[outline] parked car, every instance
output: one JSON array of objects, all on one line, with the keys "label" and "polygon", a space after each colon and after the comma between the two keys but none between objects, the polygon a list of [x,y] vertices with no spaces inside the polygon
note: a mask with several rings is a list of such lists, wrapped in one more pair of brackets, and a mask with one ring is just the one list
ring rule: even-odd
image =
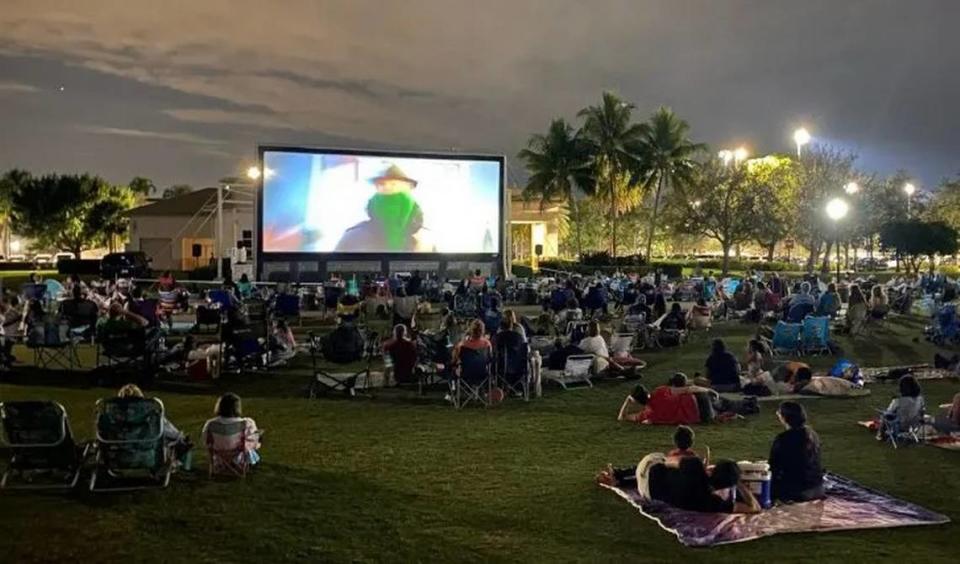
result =
[{"label": "parked car", "polygon": [[8,262],[19,262],[26,263],[27,259],[25,255],[19,254],[14,254],[9,257]]},{"label": "parked car", "polygon": [[135,252],[127,252],[111,253],[104,256],[101,260],[100,266],[101,276],[105,279],[113,279],[117,277],[144,278],[150,277],[150,259],[142,252],[137,251]]},{"label": "parked car", "polygon": [[75,260],[75,255],[71,252],[59,252],[54,255],[54,264],[58,264],[60,260]]},{"label": "parked car", "polygon": [[52,254],[42,253],[34,256],[33,263],[39,267],[50,267],[54,265],[54,260]]}]

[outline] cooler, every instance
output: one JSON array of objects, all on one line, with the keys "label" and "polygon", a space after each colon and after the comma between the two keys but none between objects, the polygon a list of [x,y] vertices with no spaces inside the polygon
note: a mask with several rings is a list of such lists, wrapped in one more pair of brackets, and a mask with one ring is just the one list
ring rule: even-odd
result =
[{"label": "cooler", "polygon": [[741,461],[737,463],[741,473],[741,479],[754,495],[760,504],[765,509],[770,508],[772,504],[771,493],[771,474],[769,464],[765,461],[758,461],[754,462],[746,461]]}]

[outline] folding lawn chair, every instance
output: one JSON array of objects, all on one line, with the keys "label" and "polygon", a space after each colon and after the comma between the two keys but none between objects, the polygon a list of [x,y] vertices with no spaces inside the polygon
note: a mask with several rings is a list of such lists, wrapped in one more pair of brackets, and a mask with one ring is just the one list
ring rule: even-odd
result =
[{"label": "folding lawn chair", "polygon": [[455,376],[454,385],[453,402],[456,409],[461,409],[472,401],[476,402],[485,406],[490,406],[492,402],[493,380],[491,376],[491,359],[487,351],[483,351],[461,347],[459,359],[459,373]]},{"label": "folding lawn chair", "polygon": [[95,329],[99,315],[99,306],[94,302],[86,299],[78,301],[68,300],[61,303],[60,310],[61,317],[65,320],[68,327],[70,336],[85,341],[93,341],[95,333]]},{"label": "folding lawn chair", "polygon": [[69,326],[56,322],[48,322],[33,328],[28,332],[25,344],[27,348],[33,351],[34,359],[34,365],[43,369],[60,369],[70,371],[81,366],[75,343],[70,335]]},{"label": "folding lawn chair", "polygon": [[[90,477],[89,488],[91,492],[116,491],[128,491],[168,486],[173,466],[173,453],[165,444],[163,432],[164,406],[157,398],[117,397],[98,400],[96,421],[95,464]],[[147,483],[139,482],[135,484],[123,483],[119,485],[97,486],[104,473],[108,475],[108,481],[127,481],[130,473],[140,473]]]},{"label": "folding lawn chair", "polygon": [[156,368],[155,357],[157,343],[147,332],[144,328],[135,328],[128,331],[99,331],[96,338],[97,344],[96,367],[110,367],[115,369],[130,368],[151,378]]},{"label": "folding lawn chair", "polygon": [[206,305],[198,305],[196,309],[196,321],[194,327],[198,333],[209,334],[219,334],[222,323],[222,313],[220,308]]},{"label": "folding lawn chair", "polygon": [[771,347],[772,351],[775,355],[779,354],[786,355],[794,355],[799,354],[801,347],[801,337],[803,329],[803,325],[799,323],[789,323],[782,321],[778,321],[774,329]]},{"label": "folding lawn chair", "polygon": [[572,385],[581,384],[587,387],[593,387],[591,379],[591,372],[595,358],[593,354],[573,355],[567,357],[563,371],[549,370],[544,370],[541,377],[557,382],[564,390],[568,390]]},{"label": "folding lawn chair", "polygon": [[[311,382],[308,391],[308,397],[316,398],[331,392],[342,392],[352,397],[357,395],[358,388],[370,388],[370,370],[375,347],[377,342],[377,333],[370,332],[365,336],[356,325],[341,325],[325,338],[309,333],[309,343],[313,370]],[[362,369],[344,373],[334,373],[320,366],[321,360],[341,365],[347,365],[359,362],[364,362]]]},{"label": "folding lawn chair", "polygon": [[259,441],[260,429],[255,433],[248,433],[247,428],[248,422],[244,419],[227,422],[214,419],[205,426],[204,440],[207,447],[209,463],[208,470],[210,478],[216,475],[227,475],[245,478],[248,472],[252,467],[251,455]]},{"label": "folding lawn chair", "polygon": [[881,438],[886,441],[889,441],[894,448],[905,442],[921,443],[925,441],[925,423],[926,419],[925,414],[925,409],[921,408],[918,415],[914,419],[908,420],[901,419],[898,414],[890,414],[883,410],[877,410],[882,424]]},{"label": "folding lawn chair", "polygon": [[807,316],[803,321],[802,326],[801,349],[806,354],[830,354],[829,340],[830,322],[830,317],[826,316],[820,317]]},{"label": "folding lawn chair", "polygon": [[618,333],[611,336],[610,351],[612,355],[617,356],[631,353],[634,349],[635,337],[636,337],[635,333]]},{"label": "folding lawn chair", "polygon": [[285,293],[276,295],[273,314],[278,318],[284,319],[290,321],[295,319],[298,325],[302,324],[301,311],[301,305],[300,296],[296,294],[287,294]]},{"label": "folding lawn chair", "polygon": [[[0,479],[0,489],[71,489],[77,484],[87,451],[87,445],[78,445],[74,440],[65,410],[60,404],[50,401],[16,401],[0,403],[0,418],[3,428],[3,443],[9,454],[8,466]],[[63,478],[58,481],[36,481],[38,477],[56,477],[58,474]],[[15,483],[10,480],[15,477],[20,479]]]},{"label": "folding lawn chair", "polygon": [[524,401],[528,401],[530,396],[530,350],[528,345],[518,333],[511,331],[497,334],[496,344],[495,369],[498,385],[502,386],[504,390],[522,397]]},{"label": "folding lawn chair", "polygon": [[857,332],[857,335],[868,333],[872,334],[875,330],[886,326],[886,322],[890,312],[890,305],[875,306],[869,311],[861,323]]}]

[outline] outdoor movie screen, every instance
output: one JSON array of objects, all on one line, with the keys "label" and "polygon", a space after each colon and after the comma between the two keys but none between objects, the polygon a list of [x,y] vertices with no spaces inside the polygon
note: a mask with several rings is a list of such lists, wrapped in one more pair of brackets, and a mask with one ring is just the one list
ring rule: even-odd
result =
[{"label": "outdoor movie screen", "polygon": [[345,152],[264,149],[263,153],[262,250],[267,253],[423,253],[498,254],[501,223],[501,185],[503,160],[498,157],[437,157]]}]

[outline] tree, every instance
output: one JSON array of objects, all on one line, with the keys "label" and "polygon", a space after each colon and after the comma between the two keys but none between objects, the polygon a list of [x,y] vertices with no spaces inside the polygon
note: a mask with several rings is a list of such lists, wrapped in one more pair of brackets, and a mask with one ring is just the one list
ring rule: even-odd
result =
[{"label": "tree", "polygon": [[525,198],[539,198],[541,212],[546,204],[564,201],[571,205],[574,216],[574,225],[576,236],[576,250],[578,259],[582,256],[582,247],[581,224],[578,205],[575,192],[578,188],[582,190],[590,189],[593,185],[583,142],[577,138],[572,127],[564,119],[555,119],[551,123],[546,135],[538,134],[532,135],[528,142],[528,147],[519,152],[519,158],[524,161],[530,176],[523,193]]},{"label": "tree", "polygon": [[176,184],[178,185],[173,185],[164,190],[161,196],[164,200],[165,199],[176,197],[192,192],[194,190],[191,185],[183,184]]},{"label": "tree", "polygon": [[589,191],[606,195],[610,206],[611,257],[617,256],[617,243],[616,228],[618,213],[616,208],[618,184],[626,177],[628,190],[636,189],[640,177],[638,156],[646,125],[631,122],[633,105],[624,101],[611,92],[603,92],[601,104],[583,109],[577,115],[584,120],[578,136],[586,143],[591,170]]},{"label": "tree", "polygon": [[824,263],[821,269],[826,272],[828,266],[827,259],[833,239],[833,226],[829,224],[824,209],[830,196],[843,194],[843,188],[856,174],[852,166],[857,157],[851,153],[835,149],[825,145],[815,145],[805,150],[799,162],[799,175],[797,205],[793,215],[798,219],[795,228],[798,237],[809,251],[806,267],[808,272],[812,272],[823,250]]},{"label": "tree", "polygon": [[720,244],[723,254],[722,272],[728,273],[730,249],[754,237],[756,220],[755,213],[757,196],[751,189],[746,165],[728,166],[714,157],[700,166],[693,177],[675,190],[674,212],[685,226],[687,232],[700,234],[716,241]]},{"label": "tree", "polygon": [[108,237],[119,234],[121,224],[125,225],[121,213],[133,205],[136,197],[128,187],[110,185],[98,177],[87,175],[62,175],[50,174],[20,184],[12,194],[12,213],[21,233],[36,240],[39,245],[73,252],[77,258],[81,257],[82,251],[106,242]]},{"label": "tree", "polygon": [[929,258],[931,271],[933,270],[936,255],[951,255],[956,253],[958,249],[958,233],[956,229],[942,222],[937,221],[929,222],[917,219],[909,219],[895,221],[885,224],[880,231],[880,239],[882,247],[895,249],[898,255],[906,260],[909,272],[918,273],[925,257]]},{"label": "tree", "polygon": [[0,247],[5,256],[9,251],[9,244],[12,232],[12,208],[13,204],[12,200],[14,192],[22,185],[31,181],[32,178],[29,172],[21,169],[11,169],[5,173],[0,179]]},{"label": "tree", "polygon": [[944,179],[932,197],[931,204],[929,208],[929,214],[932,219],[941,221],[956,229],[960,229],[960,175],[953,179]]},{"label": "tree", "polygon": [[152,180],[144,177],[137,176],[132,179],[131,180],[128,185],[130,189],[133,193],[142,197],[143,198],[149,197],[155,189],[155,185]]},{"label": "tree", "polygon": [[747,188],[755,197],[756,206],[754,210],[754,240],[767,251],[767,260],[772,261],[777,243],[787,238],[793,233],[796,222],[794,211],[797,205],[798,183],[798,173],[795,161],[787,157],[772,155],[747,161]]},{"label": "tree", "polygon": [[646,247],[646,255],[649,260],[657,224],[660,201],[665,190],[672,186],[678,186],[690,181],[695,167],[694,157],[696,153],[705,149],[705,145],[691,142],[688,136],[689,126],[687,122],[677,117],[669,108],[662,106],[651,117],[643,129],[640,153],[641,163],[645,177],[645,187],[648,191],[655,187],[654,196]]}]

